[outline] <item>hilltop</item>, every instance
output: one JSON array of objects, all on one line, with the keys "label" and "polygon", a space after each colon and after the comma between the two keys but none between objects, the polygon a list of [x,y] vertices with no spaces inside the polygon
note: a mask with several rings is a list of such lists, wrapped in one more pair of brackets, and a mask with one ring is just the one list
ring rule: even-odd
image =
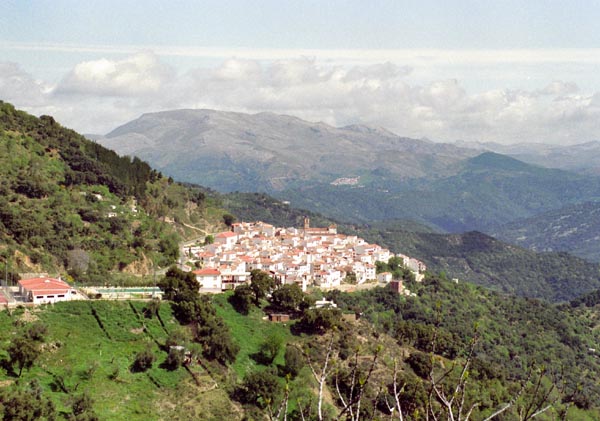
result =
[{"label": "hilltop", "polygon": [[107,273],[146,275],[175,261],[180,239],[204,236],[207,230],[224,227],[221,211],[215,206],[202,189],[183,186],[166,177],[138,158],[122,157],[62,126],[48,116],[38,118],[16,110],[9,104],[0,102],[0,177],[3,181],[0,187],[0,250],[3,274],[8,260],[10,272],[62,272],[66,270],[80,282],[91,281],[104,284]]},{"label": "hilltop", "polygon": [[566,170],[576,172],[583,174],[596,175],[600,175],[600,141],[592,141],[565,146],[561,145],[551,145],[540,143],[510,144],[509,145],[487,142],[456,142],[457,146],[490,151],[507,155],[528,163],[541,166]]},{"label": "hilltop", "polygon": [[231,193],[219,196],[222,206],[237,215],[239,219],[249,221],[260,220],[280,226],[301,226],[304,217],[309,216],[314,225],[325,226],[336,224],[339,232],[350,235],[359,235],[368,241],[390,249],[394,253],[402,253],[422,260],[433,273],[444,271],[449,278],[455,278],[506,293],[552,301],[570,300],[600,287],[600,265],[586,261],[566,253],[552,252],[539,253],[500,241],[483,233],[471,232],[460,234],[445,234],[436,231],[427,226],[406,220],[372,221],[368,224],[349,224],[325,217],[317,213],[294,208],[265,194]]},{"label": "hilltop", "polygon": [[200,184],[222,191],[246,191],[273,192],[295,187],[301,188],[316,182],[330,183],[340,177],[357,176],[368,178],[382,172],[389,173],[398,179],[453,172],[451,166],[463,158],[473,156],[473,151],[449,145],[400,137],[388,131],[357,125],[338,128],[322,123],[311,123],[295,117],[270,113],[249,114],[208,110],[176,110],[147,114],[112,131],[97,141],[121,154],[136,155],[152,164],[156,168],[179,180]]}]

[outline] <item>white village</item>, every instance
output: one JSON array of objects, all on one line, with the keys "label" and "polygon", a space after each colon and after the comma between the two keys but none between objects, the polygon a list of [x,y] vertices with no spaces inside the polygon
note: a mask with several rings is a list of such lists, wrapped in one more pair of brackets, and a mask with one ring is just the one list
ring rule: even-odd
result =
[{"label": "white village", "polygon": [[[210,237],[215,240],[209,244],[186,246],[182,251],[186,256],[187,264],[181,264],[180,268],[194,274],[199,285],[199,291],[203,293],[219,293],[234,289],[238,286],[250,283],[252,270],[260,270],[269,274],[275,281],[277,285],[296,284],[305,292],[310,288],[351,290],[357,288],[389,285],[396,293],[407,295],[411,294],[401,279],[394,279],[391,272],[377,273],[376,262],[388,262],[390,258],[397,257],[412,273],[417,283],[423,279],[426,267],[423,262],[403,254],[394,254],[378,245],[369,243],[357,236],[340,234],[334,224],[323,228],[310,226],[310,218],[304,218],[304,227],[277,227],[264,222],[246,222],[232,223],[230,231],[219,232]],[[31,305],[52,304],[61,301],[85,299],[89,296],[108,299],[149,298],[162,296],[162,292],[155,287],[139,288],[118,288],[88,287],[77,289],[63,280],[37,274],[20,280],[17,286],[2,288],[0,295],[0,304],[7,305],[27,304]]]},{"label": "white village", "polygon": [[[421,261],[402,254],[395,255],[388,250],[354,235],[339,234],[335,225],[323,228],[311,227],[309,218],[305,218],[303,228],[281,228],[262,222],[248,222],[232,223],[231,231],[221,232],[215,235],[213,243],[200,246],[192,246],[184,250],[191,262],[201,267],[193,271],[201,287],[201,292],[220,292],[232,289],[250,281],[250,271],[257,269],[267,272],[280,285],[297,283],[304,292],[310,287],[318,287],[322,289],[331,289],[340,288],[345,280],[351,275],[352,282],[357,285],[368,283],[381,284],[390,284],[399,293],[410,294],[400,280],[393,280],[390,272],[376,273],[376,261],[387,262],[394,256],[401,258],[404,266],[412,271],[417,281],[421,281],[426,267]],[[183,269],[193,270],[188,266]]]}]

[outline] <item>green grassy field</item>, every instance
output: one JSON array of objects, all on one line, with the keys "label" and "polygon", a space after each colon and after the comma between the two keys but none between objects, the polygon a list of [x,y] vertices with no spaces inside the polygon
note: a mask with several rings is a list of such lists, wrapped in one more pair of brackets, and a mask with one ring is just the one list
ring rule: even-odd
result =
[{"label": "green grassy field", "polygon": [[[0,360],[8,358],[7,349],[13,337],[26,329],[31,323],[42,322],[49,328],[39,357],[30,370],[24,370],[20,379],[15,374],[0,368],[0,388],[17,382],[25,384],[34,379],[39,380],[44,392],[54,403],[57,409],[65,415],[70,412],[70,399],[85,392],[92,398],[94,410],[101,420],[220,419],[240,419],[244,411],[229,398],[227,391],[249,371],[267,369],[251,357],[259,351],[260,345],[271,335],[281,336],[283,344],[274,364],[283,365],[285,344],[295,339],[290,333],[288,326],[263,320],[264,312],[255,308],[248,317],[237,313],[227,301],[228,294],[213,296],[218,315],[224,319],[240,348],[235,362],[228,368],[203,361],[209,372],[200,365],[192,365],[189,371],[183,368],[172,371],[160,367],[168,355],[163,347],[169,333],[181,327],[172,315],[170,304],[164,302],[160,307],[160,317],[146,318],[143,313],[146,303],[139,301],[94,301],[68,302],[31,309],[22,308],[0,312]],[[137,353],[147,348],[151,349],[156,359],[151,369],[142,373],[133,373],[130,369]]]},{"label": "green grassy field", "polygon": [[[33,310],[20,309],[0,312],[0,348],[6,349],[12,337],[21,329],[24,323],[38,320],[48,325],[48,333],[38,360],[29,371],[24,371],[20,380],[25,383],[34,378],[39,380],[46,394],[51,398],[59,410],[68,411],[69,398],[85,392],[94,400],[94,408],[100,419],[119,419],[140,420],[159,419],[163,410],[157,403],[165,401],[167,390],[174,390],[192,380],[190,374],[183,369],[169,371],[160,367],[167,354],[160,347],[165,341],[169,330],[176,326],[176,322],[172,317],[169,305],[163,304],[160,310],[161,319],[165,323],[164,328],[156,316],[150,320],[142,315],[144,302],[115,302],[94,301],[62,303]],[[150,348],[157,358],[151,369],[144,373],[131,373],[130,368],[136,353],[146,348]],[[0,380],[6,385],[18,380],[0,369]]]},{"label": "green grassy field", "polygon": [[242,378],[245,373],[265,366],[260,366],[251,356],[259,351],[260,345],[271,335],[277,335],[283,339],[283,346],[274,362],[276,364],[284,364],[284,356],[285,344],[290,342],[294,339],[290,332],[289,327],[290,323],[283,324],[270,322],[265,317],[263,311],[256,308],[253,308],[249,315],[243,315],[239,313],[231,306],[227,300],[231,293],[225,294],[215,295],[213,300],[218,314],[224,321],[231,330],[233,336],[240,347],[240,350],[232,367],[238,376]]}]

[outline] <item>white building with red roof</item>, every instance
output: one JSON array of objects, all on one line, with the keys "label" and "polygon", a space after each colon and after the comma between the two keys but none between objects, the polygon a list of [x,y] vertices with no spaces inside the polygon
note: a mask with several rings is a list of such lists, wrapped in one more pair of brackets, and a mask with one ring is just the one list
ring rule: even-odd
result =
[{"label": "white building with red roof", "polygon": [[40,304],[53,303],[63,301],[68,301],[81,298],[76,289],[60,279],[57,279],[46,277],[22,280],[18,282],[19,292],[26,300],[35,304]]},{"label": "white building with red roof", "polygon": [[222,245],[228,249],[229,249],[235,245],[238,239],[238,234],[235,233],[230,231],[226,231],[228,232],[224,232],[218,233],[215,237],[215,243],[218,244]]},{"label": "white building with red roof", "polygon": [[208,268],[199,269],[192,272],[196,277],[196,279],[200,285],[200,290],[204,292],[222,292],[222,279],[220,270],[214,268],[206,267]]}]

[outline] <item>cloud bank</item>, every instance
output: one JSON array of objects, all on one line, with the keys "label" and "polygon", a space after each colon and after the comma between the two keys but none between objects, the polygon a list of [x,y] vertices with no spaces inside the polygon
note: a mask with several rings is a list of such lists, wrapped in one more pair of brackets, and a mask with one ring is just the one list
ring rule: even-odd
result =
[{"label": "cloud bank", "polygon": [[208,108],[252,113],[266,111],[293,115],[312,121],[321,121],[338,126],[357,123],[383,127],[403,136],[445,141],[461,140],[512,143],[520,142],[577,143],[600,138],[600,93],[584,92],[570,80],[554,80],[542,89],[530,90],[500,88],[468,93],[463,81],[451,78],[417,82],[413,79],[414,68],[389,62],[342,64],[313,57],[284,58],[268,61],[243,57],[226,59],[212,67],[200,67],[181,73],[152,52],[141,52],[117,60],[105,58],[78,63],[56,84],[37,80],[15,63],[0,62],[0,97],[35,114],[52,114],[64,124],[83,132],[105,133],[143,113],[180,108]]}]

